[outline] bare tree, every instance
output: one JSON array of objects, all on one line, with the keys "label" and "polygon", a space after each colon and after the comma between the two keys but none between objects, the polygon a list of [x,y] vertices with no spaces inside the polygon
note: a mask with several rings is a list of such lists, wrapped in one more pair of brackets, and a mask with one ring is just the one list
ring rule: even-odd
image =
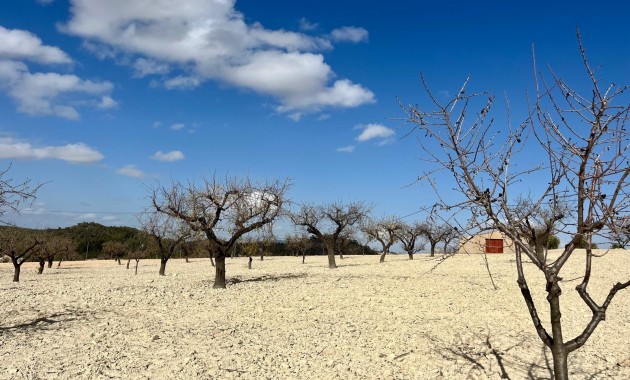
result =
[{"label": "bare tree", "polygon": [[362,202],[352,202],[348,204],[344,204],[340,202],[337,202],[322,206],[317,206],[309,204],[302,204],[298,205],[298,210],[290,214],[290,218],[296,226],[300,226],[305,228],[307,232],[319,239],[321,243],[325,246],[328,259],[329,268],[333,269],[337,267],[335,257],[336,251],[338,248],[338,240],[343,231],[357,224],[368,214],[369,207]]},{"label": "bare tree", "polygon": [[102,249],[104,253],[109,255],[113,259],[121,266],[121,258],[129,253],[129,247],[125,243],[118,241],[108,241],[103,244]]},{"label": "bare tree", "polygon": [[152,203],[156,210],[184,222],[194,231],[203,232],[208,240],[209,248],[214,252],[216,261],[214,288],[226,288],[225,267],[225,259],[232,248],[242,236],[273,222],[281,214],[287,192],[290,186],[287,181],[276,181],[268,184],[254,183],[248,179],[241,180],[234,178],[228,178],[223,182],[214,177],[206,180],[200,187],[191,182],[186,186],[175,182],[169,187],[159,187],[153,190],[151,195]]},{"label": "bare tree", "polygon": [[36,248],[41,244],[37,237],[32,234],[27,234],[9,229],[4,231],[0,236],[0,252],[10,258],[14,268],[14,273],[13,282],[19,282],[21,267],[24,262],[28,261],[35,252]]},{"label": "bare tree", "polygon": [[16,183],[12,178],[8,178],[8,173],[11,167],[12,166],[0,171],[0,224],[11,224],[3,221],[4,214],[8,211],[19,213],[19,208],[21,204],[35,200],[37,192],[40,188],[42,184],[32,184],[29,179]]},{"label": "bare tree", "polygon": [[[528,103],[529,116],[515,128],[511,124],[496,126],[490,112],[495,99],[491,94],[468,92],[468,79],[452,100],[444,104],[438,101],[421,78],[434,109],[426,111],[414,106],[403,106],[409,122],[425,136],[420,142],[434,168],[419,179],[429,181],[437,191],[436,174],[441,171],[449,172],[461,197],[458,201],[444,204],[451,209],[465,210],[471,220],[497,229],[514,241],[519,286],[538,336],[551,351],[555,379],[568,379],[567,355],[583,346],[606,315],[607,309],[617,292],[630,286],[630,281],[614,283],[602,303],[597,303],[588,291],[593,261],[592,239],[594,235],[603,238],[628,216],[629,199],[627,178],[630,174],[628,151],[629,141],[626,126],[630,109],[625,93],[629,87],[619,87],[614,84],[603,86],[588,63],[579,32],[577,38],[590,89],[584,97],[553,72],[548,77],[535,71],[535,99]],[[575,255],[578,244],[586,239],[585,264],[582,281],[575,289],[592,314],[590,321],[576,337],[566,340],[563,334],[562,316],[560,303],[563,266]],[[528,233],[531,218],[545,208],[555,210],[564,204],[572,213],[566,220],[554,214],[550,219],[559,223],[559,230],[570,240],[555,257],[540,256],[530,243]],[[544,274],[545,280],[542,285],[547,293],[551,331],[542,323],[523,270],[523,255]],[[528,206],[516,213],[511,205],[521,196],[518,192],[518,183],[528,183]],[[519,153],[527,153],[527,158],[519,160]]]},{"label": "bare tree", "polygon": [[160,257],[160,263],[159,276],[165,276],[165,271],[168,260],[172,257],[176,249],[190,234],[190,230],[186,224],[177,219],[175,219],[155,210],[149,210],[139,217],[142,229],[154,241]]},{"label": "bare tree", "polygon": [[395,232],[398,239],[401,243],[405,251],[409,255],[409,260],[413,260],[415,254],[425,248],[422,244],[418,244],[418,240],[422,235],[422,231],[420,223],[416,222],[412,224],[408,224],[403,222],[399,222],[399,227]]},{"label": "bare tree", "polygon": [[437,222],[435,217],[431,216],[424,222],[419,225],[420,233],[425,237],[429,244],[430,248],[430,257],[434,257],[435,255],[437,244],[447,239],[448,241],[445,246],[451,241],[452,241],[454,237],[451,237],[454,231],[453,227],[445,223],[441,223]]},{"label": "bare tree", "polygon": [[309,238],[303,234],[297,235],[287,235],[285,238],[285,243],[289,251],[293,252],[297,257],[298,255],[302,257],[302,264],[305,264],[305,259],[306,253],[310,245]]},{"label": "bare tree", "polygon": [[368,236],[381,244],[382,249],[379,262],[383,263],[387,254],[388,254],[391,247],[397,240],[397,233],[401,227],[396,217],[385,217],[377,220],[370,220],[362,226],[362,231]]}]

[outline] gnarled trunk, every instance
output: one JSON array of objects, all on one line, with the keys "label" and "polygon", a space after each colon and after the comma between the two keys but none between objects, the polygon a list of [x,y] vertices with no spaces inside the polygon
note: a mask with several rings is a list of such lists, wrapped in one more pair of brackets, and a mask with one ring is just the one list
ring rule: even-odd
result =
[{"label": "gnarled trunk", "polygon": [[334,247],[332,244],[326,243],[326,248],[328,259],[329,269],[333,269],[337,268],[335,257]]},{"label": "gnarled trunk", "polygon": [[160,264],[159,275],[161,276],[165,276],[165,272],[166,266],[168,260],[167,258],[163,258],[160,260]]},{"label": "gnarled trunk", "polygon": [[437,243],[438,242],[431,242],[430,245],[430,257],[434,257],[435,255],[435,251]]},{"label": "gnarled trunk", "polygon": [[19,282],[21,267],[21,263],[18,263],[17,260],[11,260],[13,261],[14,269],[14,273],[13,282]]},{"label": "gnarled trunk", "polygon": [[226,288],[226,276],[225,257],[223,254],[219,254],[216,258],[215,267],[215,280],[212,288]]},{"label": "gnarled trunk", "polygon": [[409,260],[413,260],[414,258],[413,254],[412,252],[408,252]]}]

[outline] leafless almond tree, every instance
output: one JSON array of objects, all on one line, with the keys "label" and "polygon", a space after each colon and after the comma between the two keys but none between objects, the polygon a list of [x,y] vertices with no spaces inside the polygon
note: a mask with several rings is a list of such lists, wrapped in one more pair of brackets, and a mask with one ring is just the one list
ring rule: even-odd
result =
[{"label": "leafless almond tree", "polygon": [[16,183],[13,179],[8,177],[8,173],[11,167],[11,166],[3,170],[0,170],[0,224],[8,224],[3,219],[4,215],[7,211],[11,211],[19,213],[19,208],[23,203],[33,201],[36,197],[37,192],[40,188],[42,184],[33,184],[29,179]]},{"label": "leafless almond tree", "polygon": [[121,258],[128,254],[130,250],[128,245],[122,242],[118,241],[108,241],[103,244],[102,249],[104,253],[109,255],[113,259],[121,266]]},{"label": "leafless almond tree", "polygon": [[187,237],[191,235],[190,230],[187,225],[179,220],[168,216],[154,209],[149,209],[139,217],[140,223],[143,231],[155,242],[160,258],[160,264],[159,275],[164,277],[168,260],[172,257],[176,249]]},{"label": "leafless almond tree", "polygon": [[202,185],[174,183],[170,186],[160,186],[152,191],[151,196],[153,206],[156,210],[186,223],[192,230],[204,233],[216,259],[214,288],[226,288],[225,267],[225,259],[238,240],[246,234],[271,223],[281,215],[290,185],[288,181],[277,181],[270,183],[255,183],[248,179],[226,178],[223,182],[214,177],[203,181]]},{"label": "leafless almond tree", "polygon": [[[419,141],[432,168],[419,178],[430,182],[437,191],[436,175],[443,171],[450,173],[459,195],[459,200],[447,201],[437,192],[445,207],[461,210],[480,226],[492,226],[514,241],[519,288],[538,336],[552,352],[555,379],[568,379],[568,355],[583,346],[606,315],[607,310],[618,291],[630,286],[630,281],[612,283],[606,298],[597,302],[588,291],[594,256],[591,244],[593,237],[605,238],[627,219],[629,203],[627,178],[630,173],[628,152],[629,140],[626,125],[630,108],[626,93],[629,88],[602,84],[586,58],[579,31],[577,37],[589,89],[584,96],[551,71],[549,75],[541,75],[535,67],[535,98],[527,103],[528,114],[517,127],[510,124],[510,106],[507,107],[507,122],[497,125],[491,111],[494,100],[492,94],[469,92],[467,80],[455,96],[447,102],[438,101],[422,77],[431,107],[428,111],[415,106],[403,106],[407,119],[423,137]],[[563,317],[571,317],[570,313],[563,314],[560,305],[563,266],[577,254],[586,261],[583,276],[576,290],[592,314],[590,321],[576,337],[567,340],[563,334]],[[551,257],[540,255],[530,243],[528,234],[534,216],[542,210],[558,210],[562,206],[569,210],[569,216],[551,212],[550,219],[569,240],[560,253]],[[544,286],[549,306],[549,326],[542,322],[523,270],[523,256],[544,274]],[[514,204],[525,193],[528,199],[525,206],[515,211]],[[588,241],[585,251],[575,249],[584,240]]]},{"label": "leafless almond tree", "polygon": [[13,282],[19,282],[21,269],[22,264],[30,259],[35,252],[37,247],[41,244],[40,240],[32,234],[25,234],[11,228],[4,230],[0,236],[0,252],[10,258],[14,268],[14,273]]},{"label": "leafless almond tree", "polygon": [[392,245],[398,240],[397,233],[401,227],[397,217],[386,217],[375,220],[368,220],[361,228],[364,233],[373,240],[378,241],[381,245],[382,249],[379,261],[382,264]]},{"label": "leafless almond tree", "polygon": [[310,242],[308,236],[304,234],[298,234],[294,235],[287,235],[285,238],[285,243],[288,250],[298,256],[298,255],[302,257],[302,264],[305,264],[305,259],[306,253],[310,245]]},{"label": "leafless almond tree", "polygon": [[422,231],[421,226],[419,222],[415,222],[411,224],[399,222],[399,227],[395,233],[398,239],[401,243],[403,248],[408,255],[409,260],[413,260],[414,254],[424,249],[424,245],[420,244],[419,239],[422,235]]},{"label": "leafless almond tree", "polygon": [[305,228],[308,233],[318,238],[322,244],[326,247],[329,267],[332,269],[337,268],[335,257],[339,242],[338,241],[340,236],[346,229],[358,224],[368,213],[371,208],[364,203],[359,201],[346,204],[340,202],[336,202],[325,205],[319,206],[304,203],[297,206],[297,210],[290,214],[290,218],[295,225]]}]

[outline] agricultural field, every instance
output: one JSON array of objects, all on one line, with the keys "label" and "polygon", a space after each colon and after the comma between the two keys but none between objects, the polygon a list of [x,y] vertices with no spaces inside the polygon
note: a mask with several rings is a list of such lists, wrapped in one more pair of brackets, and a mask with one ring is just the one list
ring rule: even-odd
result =
[{"label": "agricultural field", "polygon": [[[377,256],[350,256],[338,261],[339,269],[328,269],[326,256],[307,257],[304,265],[299,257],[267,257],[262,261],[255,259],[251,271],[245,258],[227,259],[228,289],[212,289],[214,272],[208,259],[170,260],[164,276],[158,276],[159,260],[141,260],[138,274],[112,261],[68,261],[37,276],[35,263],[24,264],[20,283],[11,283],[13,268],[10,263],[0,264],[0,375],[1,379],[439,379],[550,379],[551,356],[536,334],[517,285],[513,255],[488,255],[488,265],[498,289],[494,289],[482,255],[456,255],[446,260],[419,255],[411,262],[406,255],[391,255],[380,265]],[[630,291],[621,291],[612,303],[605,319],[585,346],[568,357],[571,379],[630,379]],[[568,339],[580,333],[590,318],[590,312],[573,289],[583,268],[577,253],[565,268],[562,299],[565,335]],[[630,279],[630,251],[615,250],[596,260],[589,290],[600,303],[614,281]],[[544,322],[548,318],[544,281],[532,265],[526,267],[529,284]]]}]

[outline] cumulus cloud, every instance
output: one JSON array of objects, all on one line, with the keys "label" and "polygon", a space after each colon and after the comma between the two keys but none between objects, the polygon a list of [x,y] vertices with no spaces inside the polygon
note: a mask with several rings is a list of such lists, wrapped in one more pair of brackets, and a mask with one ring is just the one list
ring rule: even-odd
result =
[{"label": "cumulus cloud", "polygon": [[116,173],[122,175],[140,179],[145,177],[146,174],[135,166],[136,165],[126,165],[116,170]]},{"label": "cumulus cloud", "polygon": [[[332,48],[331,38],[341,41],[361,41],[367,39],[367,31],[361,28],[345,27],[325,38],[290,31],[268,29],[259,23],[247,24],[242,13],[235,10],[235,0],[183,0],[179,1],[149,0],[111,0],[107,2],[88,0],[72,0],[71,18],[62,30],[106,46],[126,56],[131,56],[136,75],[165,74],[168,68],[172,76],[164,78],[164,87],[181,89],[194,88],[209,79],[274,97],[278,101],[277,112],[316,111],[328,107],[354,107],[374,101],[374,94],[366,88],[347,79],[338,79],[319,51]],[[307,29],[313,25],[304,21],[301,26]]]},{"label": "cumulus cloud", "polygon": [[355,146],[354,145],[350,145],[348,146],[337,148],[337,150],[335,151],[347,153],[351,153],[355,150]]},{"label": "cumulus cloud", "polygon": [[110,96],[114,86],[109,82],[84,80],[75,75],[50,72],[31,72],[25,61],[32,61],[42,64],[67,64],[72,62],[69,56],[58,48],[44,45],[38,37],[29,32],[16,29],[12,30],[0,27],[0,89],[4,90],[17,104],[19,112],[34,115],[51,115],[63,117],[69,119],[76,119],[80,117],[77,106],[82,105],[90,105],[94,107],[106,109],[115,107],[118,103]]},{"label": "cumulus cloud", "polygon": [[366,125],[359,125],[354,128],[357,129],[362,129],[362,133],[355,139],[360,142],[363,142],[375,139],[382,139],[381,143],[391,137],[396,133],[393,129],[386,127],[380,124],[368,124]]},{"label": "cumulus cloud", "polygon": [[27,31],[16,29],[8,29],[0,26],[0,58],[19,60],[29,60],[46,64],[67,64],[72,63],[72,59],[67,54],[57,47],[43,45],[42,40],[35,35]]},{"label": "cumulus cloud", "polygon": [[175,150],[165,153],[161,151],[158,151],[151,156],[150,158],[154,160],[165,162],[170,162],[182,160],[186,157],[184,155],[181,151]]},{"label": "cumulus cloud", "polygon": [[343,27],[335,29],[330,33],[332,39],[337,42],[350,42],[355,43],[364,42],[368,40],[368,32],[366,29],[359,27],[345,26],[347,27]]},{"label": "cumulus cloud", "polygon": [[181,123],[173,123],[170,128],[174,130],[181,130],[185,128],[185,124]]},{"label": "cumulus cloud", "polygon": [[0,138],[0,158],[5,158],[29,160],[33,160],[56,159],[72,163],[92,163],[102,160],[104,157],[100,152],[82,143],[70,144],[58,146],[35,146],[30,143],[10,138]]},{"label": "cumulus cloud", "polygon": [[78,220],[90,220],[97,219],[97,215],[94,213],[86,213],[79,215],[75,218]]}]

